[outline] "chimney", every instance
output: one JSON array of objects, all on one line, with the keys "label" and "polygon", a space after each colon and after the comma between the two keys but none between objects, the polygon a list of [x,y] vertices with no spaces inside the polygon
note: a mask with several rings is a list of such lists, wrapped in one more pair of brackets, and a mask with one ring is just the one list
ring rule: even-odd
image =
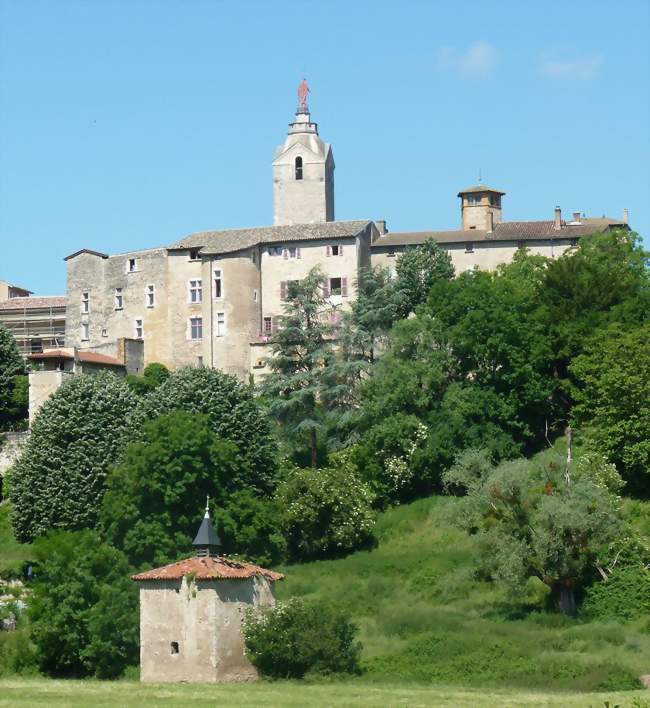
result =
[{"label": "chimney", "polygon": [[554,225],[554,229],[556,230],[560,230],[562,226],[561,211],[560,205],[555,207]]},{"label": "chimney", "polygon": [[628,225],[629,221],[629,213],[627,208],[624,208],[623,213],[623,223],[626,225]]},{"label": "chimney", "polygon": [[378,230],[380,236],[385,235],[388,231],[386,223],[386,220],[377,220],[376,219],[375,224]]},{"label": "chimney", "polygon": [[491,209],[487,213],[487,226],[486,224],[487,232],[488,234],[492,234],[492,233],[494,229],[494,215]]},{"label": "chimney", "polygon": [[573,222],[581,223],[581,212],[579,211],[574,211],[573,214]]}]

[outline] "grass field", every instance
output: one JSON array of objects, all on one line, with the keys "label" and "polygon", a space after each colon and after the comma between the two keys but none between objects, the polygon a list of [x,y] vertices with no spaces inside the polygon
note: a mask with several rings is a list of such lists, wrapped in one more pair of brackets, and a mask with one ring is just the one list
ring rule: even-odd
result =
[{"label": "grass field", "polygon": [[456,687],[382,684],[372,685],[355,681],[321,684],[279,682],[275,683],[264,682],[242,685],[144,685],[129,681],[108,682],[90,681],[58,681],[41,679],[0,680],[0,707],[45,708],[51,706],[91,706],[95,708],[148,706],[152,708],[159,706],[189,706],[268,707],[333,708],[347,706],[358,706],[362,708],[389,708],[393,706],[416,708],[423,706],[446,706],[456,708],[492,707],[507,708],[520,708],[524,706],[583,707],[604,708],[607,700],[610,707],[631,708],[648,708],[648,691],[594,693],[590,694],[562,693],[558,694],[521,691],[468,689]]}]

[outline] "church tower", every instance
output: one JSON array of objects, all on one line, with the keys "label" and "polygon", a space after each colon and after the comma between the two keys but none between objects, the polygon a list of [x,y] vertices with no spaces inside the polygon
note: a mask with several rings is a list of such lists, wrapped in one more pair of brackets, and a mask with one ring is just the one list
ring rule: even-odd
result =
[{"label": "church tower", "polygon": [[294,122],[290,124],[286,141],[276,150],[273,163],[274,201],[274,225],[326,222],[334,220],[334,172],[335,166],[331,146],[323,141],[318,134],[317,123],[312,123],[307,102],[309,89],[304,78],[298,89],[298,105]]}]

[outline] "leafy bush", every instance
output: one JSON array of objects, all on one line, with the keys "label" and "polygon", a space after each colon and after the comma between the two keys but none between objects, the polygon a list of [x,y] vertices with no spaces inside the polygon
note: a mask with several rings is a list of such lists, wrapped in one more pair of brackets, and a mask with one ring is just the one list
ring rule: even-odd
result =
[{"label": "leafy bush", "polygon": [[372,510],[373,497],[369,488],[360,478],[351,464],[342,460],[339,466],[317,470],[293,468],[288,471],[285,478],[278,488],[276,497],[279,508],[283,510],[282,525],[290,557],[295,560],[303,560],[340,555],[368,544],[372,539],[375,516]]},{"label": "leafy bush", "polygon": [[139,567],[145,564],[163,565],[191,551],[191,543],[203,513],[203,501],[208,494],[215,502],[223,503],[228,492],[241,486],[246,478],[238,448],[233,442],[221,439],[212,430],[206,415],[176,411],[144,424],[142,440],[130,443],[126,450],[123,462],[109,472],[100,518],[107,539],[126,554],[133,565]]},{"label": "leafy bush", "polygon": [[139,395],[143,395],[158,387],[162,383],[169,378],[170,373],[166,366],[160,363],[155,362],[148,364],[141,376],[137,375],[128,375],[126,379],[131,388]]},{"label": "leafy bush", "polygon": [[247,651],[253,663],[263,675],[272,678],[301,678],[308,674],[358,673],[361,645],[354,641],[356,628],[345,614],[331,606],[306,602],[298,597],[275,606],[248,610],[243,627]]},{"label": "leafy bush", "polygon": [[0,323],[0,431],[20,428],[22,421],[26,418],[28,401],[27,392],[27,378],[25,374],[25,364],[13,337],[2,323]]},{"label": "leafy bush", "polygon": [[129,579],[129,565],[124,555],[116,549],[102,542],[94,532],[86,531],[69,532],[59,531],[39,539],[35,545],[37,563],[32,602],[29,611],[32,633],[38,663],[42,671],[53,676],[79,677],[93,675],[102,678],[110,678],[120,675],[127,666],[136,662],[138,655],[138,631],[137,586]]},{"label": "leafy bush", "polygon": [[129,415],[135,407],[137,399],[124,380],[107,371],[94,375],[75,376],[62,385],[43,405],[32,426],[32,432],[23,455],[13,467],[11,477],[12,522],[16,538],[20,541],[29,541],[52,528],[78,529],[94,527],[103,496],[105,480],[109,466],[118,460],[130,435]]},{"label": "leafy bush", "polygon": [[274,489],[276,481],[276,447],[270,432],[269,423],[255,400],[251,389],[245,386],[234,377],[215,369],[187,367],[176,371],[153,391],[143,398],[131,424],[136,428],[142,427],[143,422],[177,410],[207,415],[211,428],[220,438],[234,442],[238,447],[245,472],[240,479],[242,483],[261,492],[269,492]]},{"label": "leafy bush", "polygon": [[586,589],[582,612],[587,618],[628,620],[650,615],[650,571],[642,566],[627,566],[616,570],[606,582],[597,582]]},{"label": "leafy bush", "polygon": [[29,631],[29,627],[22,627],[15,631],[11,632],[0,632],[0,677],[18,674],[25,675],[34,674],[38,673],[38,667],[34,647],[30,640]]}]

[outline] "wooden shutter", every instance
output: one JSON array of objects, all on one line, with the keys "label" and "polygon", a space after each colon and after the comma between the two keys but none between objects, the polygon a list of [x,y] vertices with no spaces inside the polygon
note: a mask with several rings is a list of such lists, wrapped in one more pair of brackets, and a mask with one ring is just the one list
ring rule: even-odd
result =
[{"label": "wooden shutter", "polygon": [[278,331],[279,327],[279,323],[278,318],[277,316],[273,316],[272,319],[272,325],[271,329],[272,333],[276,333]]},{"label": "wooden shutter", "polygon": [[347,284],[347,279],[348,278],[345,277],[341,278],[341,294],[343,297],[347,297],[348,293]]},{"label": "wooden shutter", "polygon": [[283,257],[285,260],[288,259],[289,253],[288,255],[288,250],[289,249],[285,248],[283,250]]},{"label": "wooden shutter", "polygon": [[332,250],[330,245],[327,245],[326,248],[326,256],[329,257],[332,255]]},{"label": "wooden shutter", "polygon": [[323,282],[323,296],[325,297],[329,297],[330,293],[330,281],[327,277]]},{"label": "wooden shutter", "polygon": [[301,257],[301,249],[298,247],[296,247],[296,256],[299,260]]},{"label": "wooden shutter", "polygon": [[287,296],[287,281],[281,281],[280,288],[281,300],[286,300]]},{"label": "wooden shutter", "polygon": [[342,256],[343,254],[343,246],[341,243],[339,246],[339,255]]}]

